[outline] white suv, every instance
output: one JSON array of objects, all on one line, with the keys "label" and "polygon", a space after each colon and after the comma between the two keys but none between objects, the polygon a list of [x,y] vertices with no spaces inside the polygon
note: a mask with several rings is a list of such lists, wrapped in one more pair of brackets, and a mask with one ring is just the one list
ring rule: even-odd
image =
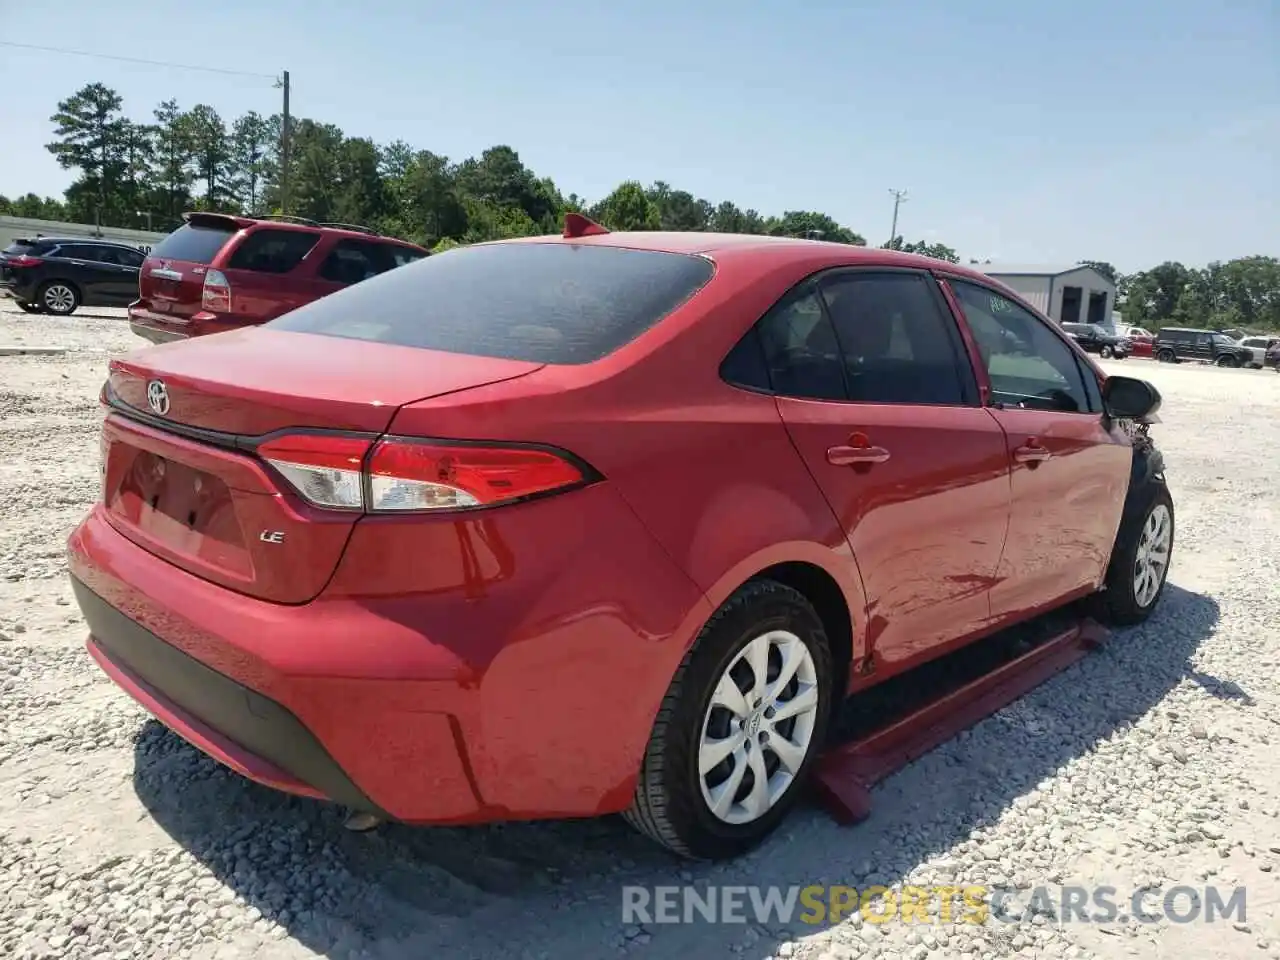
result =
[{"label": "white suv", "polygon": [[1250,367],[1260,369],[1264,367],[1266,352],[1274,345],[1280,342],[1280,337],[1272,336],[1248,336],[1240,339],[1240,344],[1251,351],[1254,359],[1249,363]]}]

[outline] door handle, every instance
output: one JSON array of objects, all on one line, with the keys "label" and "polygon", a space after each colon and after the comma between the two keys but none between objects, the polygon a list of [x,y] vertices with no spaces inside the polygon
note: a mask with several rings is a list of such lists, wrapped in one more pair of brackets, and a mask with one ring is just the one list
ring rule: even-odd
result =
[{"label": "door handle", "polygon": [[849,466],[863,464],[877,464],[886,462],[890,457],[890,452],[885,448],[871,445],[864,434],[856,433],[850,437],[847,445],[833,446],[827,450],[827,461],[833,465],[840,466]]},{"label": "door handle", "polygon": [[1026,444],[1018,447],[1013,451],[1014,460],[1021,463],[1038,463],[1050,459],[1053,454],[1035,438],[1029,438]]}]

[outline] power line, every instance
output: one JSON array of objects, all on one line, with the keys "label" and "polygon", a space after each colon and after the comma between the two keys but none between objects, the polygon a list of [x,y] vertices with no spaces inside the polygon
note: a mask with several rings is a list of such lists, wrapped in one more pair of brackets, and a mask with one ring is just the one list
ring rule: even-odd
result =
[{"label": "power line", "polygon": [[5,41],[0,41],[0,46],[11,47],[43,52],[69,55],[175,69],[198,71],[225,75],[250,77],[277,81],[279,76],[259,73],[196,65],[152,60],[63,48]]}]

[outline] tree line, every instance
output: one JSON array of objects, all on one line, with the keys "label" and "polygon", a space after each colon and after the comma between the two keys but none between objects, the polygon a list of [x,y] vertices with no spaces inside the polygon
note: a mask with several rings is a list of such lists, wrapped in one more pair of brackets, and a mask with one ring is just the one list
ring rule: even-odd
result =
[{"label": "tree line", "polygon": [[[283,185],[288,183],[288,214],[320,221],[361,224],[439,251],[459,244],[559,232],[565,211],[579,211],[615,230],[659,229],[795,236],[866,246],[866,238],[823,212],[795,210],[768,216],[726,200],[716,203],[660,181],[646,186],[634,180],[623,181],[607,196],[592,203],[527,168],[513,148],[500,144],[459,162],[399,140],[380,145],[367,138],[349,137],[335,125],[307,118],[291,118],[287,178],[281,154],[282,117],[249,112],[229,121],[205,103],[184,109],[173,99],[160,103],[142,120],[126,115],[121,95],[101,83],[92,83],[59,102],[51,120],[55,133],[47,147],[63,168],[77,175],[60,200],[30,194],[12,199],[0,195],[0,214],[162,231],[176,228],[184,211],[201,210],[258,215],[283,213]],[[1118,284],[1125,322],[1152,327],[1171,325],[1280,329],[1280,260],[1257,255],[1197,269],[1173,262],[1123,277],[1107,262],[1086,261]],[[957,251],[942,243],[908,242],[899,236],[882,245],[959,263]]]}]

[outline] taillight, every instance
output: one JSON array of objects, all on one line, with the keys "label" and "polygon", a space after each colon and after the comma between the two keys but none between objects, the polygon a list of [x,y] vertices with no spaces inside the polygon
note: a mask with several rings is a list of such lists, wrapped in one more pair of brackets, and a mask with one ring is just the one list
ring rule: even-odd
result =
[{"label": "taillight", "polygon": [[21,255],[9,258],[5,261],[8,266],[13,267],[32,267],[40,265],[43,262],[41,258],[28,255]]},{"label": "taillight", "polygon": [[370,510],[374,512],[399,512],[491,506],[579,484],[586,479],[579,468],[558,454],[538,448],[479,445],[427,444],[402,438],[379,441],[368,462]]},{"label": "taillight", "polygon": [[316,506],[341,509],[362,509],[371,513],[410,513],[490,507],[577,486],[589,478],[582,468],[564,455],[539,447],[513,446],[390,438],[372,444],[367,439],[325,434],[296,434],[272,439],[257,447],[260,455],[277,470],[304,499]]},{"label": "taillight", "polygon": [[362,464],[370,445],[369,439],[316,434],[295,434],[268,440],[258,447],[258,454],[279,471],[305,500],[317,506],[342,509],[363,509],[363,483]]},{"label": "taillight", "polygon": [[225,275],[220,270],[208,269],[205,275],[202,297],[202,309],[210,312],[231,313],[231,288]]}]

